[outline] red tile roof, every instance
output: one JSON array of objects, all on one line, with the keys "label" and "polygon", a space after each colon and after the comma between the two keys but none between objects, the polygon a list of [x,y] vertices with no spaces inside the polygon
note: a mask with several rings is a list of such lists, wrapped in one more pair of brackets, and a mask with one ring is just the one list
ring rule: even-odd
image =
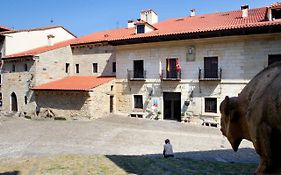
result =
[{"label": "red tile roof", "polygon": [[249,9],[248,17],[242,19],[242,11],[240,10],[226,12],[222,12],[211,14],[200,15],[192,17],[188,16],[188,17],[170,19],[152,25],[158,29],[151,32],[140,34],[135,34],[135,28],[127,28],[115,29],[106,31],[98,32],[85,36],[81,37],[77,40],[76,44],[80,44],[92,42],[113,41],[123,40],[127,40],[139,38],[145,38],[162,36],[182,34],[190,34],[207,32],[228,30],[237,29],[244,29],[256,27],[272,26],[276,25],[281,26],[281,20],[271,21],[267,20],[267,7],[263,7],[261,8]]},{"label": "red tile roof", "polygon": [[281,7],[281,3],[279,2],[277,2],[272,4],[268,7],[273,8],[280,8]]},{"label": "red tile roof", "polygon": [[5,26],[0,25],[0,31],[11,31],[13,30]]},{"label": "red tile roof", "polygon": [[22,52],[14,54],[8,55],[1,59],[8,59],[22,57],[33,56],[49,51],[63,47],[65,47],[69,45],[75,41],[77,39],[75,38],[73,39],[68,40],[61,42],[56,43],[53,45],[49,46],[45,46],[37,48]]},{"label": "red tile roof", "polygon": [[55,90],[74,91],[87,91],[101,85],[106,83],[114,79],[116,77],[107,77],[87,76],[70,76],[59,80],[37,86],[32,88],[32,90]]}]

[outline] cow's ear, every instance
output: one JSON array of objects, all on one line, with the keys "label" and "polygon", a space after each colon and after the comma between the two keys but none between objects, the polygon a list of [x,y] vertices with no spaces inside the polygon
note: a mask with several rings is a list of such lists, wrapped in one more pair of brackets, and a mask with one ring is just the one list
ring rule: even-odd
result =
[{"label": "cow's ear", "polygon": [[227,116],[230,114],[230,100],[228,96],[226,96],[224,100],[225,101],[225,105],[224,112]]}]

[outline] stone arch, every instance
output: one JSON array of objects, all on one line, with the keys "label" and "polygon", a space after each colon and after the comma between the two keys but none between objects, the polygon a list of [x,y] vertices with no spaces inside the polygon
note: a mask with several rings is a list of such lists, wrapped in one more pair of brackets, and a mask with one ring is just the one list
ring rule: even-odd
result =
[{"label": "stone arch", "polygon": [[17,112],[18,110],[17,96],[16,95],[14,91],[11,95],[11,111],[13,111]]}]

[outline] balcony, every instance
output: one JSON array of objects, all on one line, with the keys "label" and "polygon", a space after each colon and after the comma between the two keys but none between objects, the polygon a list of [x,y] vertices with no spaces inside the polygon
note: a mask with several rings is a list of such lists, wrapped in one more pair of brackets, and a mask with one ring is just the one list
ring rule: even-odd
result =
[{"label": "balcony", "polygon": [[145,81],[146,79],[146,70],[140,71],[127,70],[127,76],[128,80],[133,81]]},{"label": "balcony", "polygon": [[199,72],[198,77],[199,81],[220,81],[222,76],[222,70],[223,69],[219,68],[216,70],[208,70],[199,68]]},{"label": "balcony", "polygon": [[161,80],[166,81],[180,81],[181,79],[181,71],[177,72],[178,71],[170,71],[170,72],[162,70],[162,72],[161,77],[160,75]]}]

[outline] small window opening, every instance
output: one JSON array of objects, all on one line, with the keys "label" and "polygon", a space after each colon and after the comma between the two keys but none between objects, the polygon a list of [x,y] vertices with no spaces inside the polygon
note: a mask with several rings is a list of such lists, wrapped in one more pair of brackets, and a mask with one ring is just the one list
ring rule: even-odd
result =
[{"label": "small window opening", "polygon": [[142,95],[134,95],[134,108],[137,109],[143,109],[143,102]]},{"label": "small window opening", "polygon": [[16,67],[13,63],[12,68],[12,72],[15,72],[16,68]]},{"label": "small window opening", "polygon": [[272,11],[272,18],[273,20],[277,19],[281,19],[281,8],[276,8],[278,9],[274,9],[270,10]]},{"label": "small window opening", "polygon": [[116,62],[113,62],[112,65],[112,72],[115,73],[116,73]]},{"label": "small window opening", "polygon": [[69,68],[70,64],[68,63],[66,63],[65,66],[65,73],[69,73]]},{"label": "small window opening", "polygon": [[137,32],[138,34],[143,33],[145,33],[145,25],[137,25]]},{"label": "small window opening", "polygon": [[79,73],[79,64],[77,64],[75,65],[76,69],[76,73]]},{"label": "small window opening", "polygon": [[217,98],[205,98],[205,112],[216,113],[217,113]]},{"label": "small window opening", "polygon": [[93,63],[93,73],[97,73],[98,71],[98,63]]},{"label": "small window opening", "polygon": [[27,104],[28,100],[26,95],[24,98],[25,100],[25,104]]},{"label": "small window opening", "polygon": [[28,71],[28,67],[27,64],[24,64],[24,71]]}]

